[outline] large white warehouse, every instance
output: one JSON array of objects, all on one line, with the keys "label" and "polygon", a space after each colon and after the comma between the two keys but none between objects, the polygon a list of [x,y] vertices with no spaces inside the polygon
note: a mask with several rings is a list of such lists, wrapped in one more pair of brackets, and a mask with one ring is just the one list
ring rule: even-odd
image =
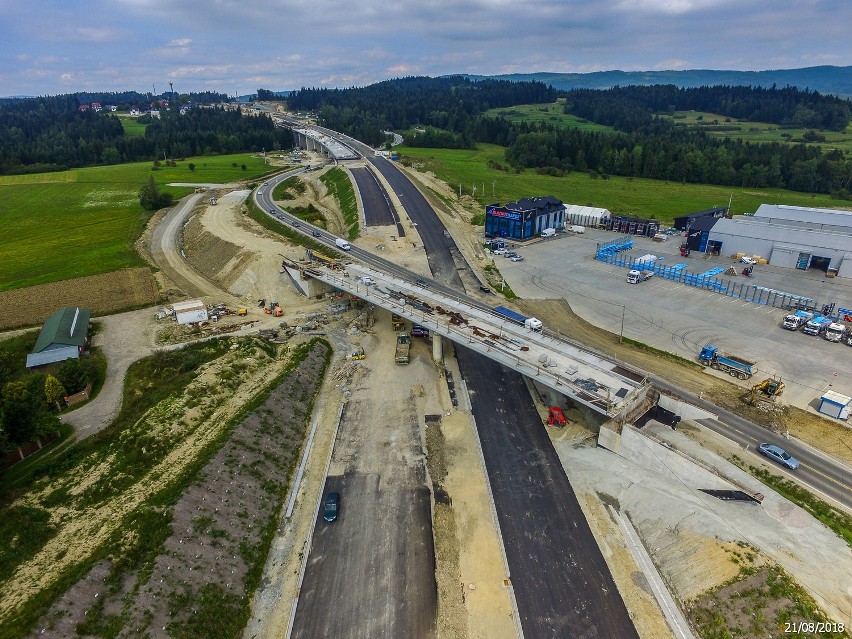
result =
[{"label": "large white warehouse", "polygon": [[806,270],[812,268],[824,271],[835,271],[839,277],[852,277],[852,211],[762,204],[754,214],[737,216],[718,220],[709,233],[708,247],[719,250],[724,256],[741,253],[763,257],[772,265]]}]

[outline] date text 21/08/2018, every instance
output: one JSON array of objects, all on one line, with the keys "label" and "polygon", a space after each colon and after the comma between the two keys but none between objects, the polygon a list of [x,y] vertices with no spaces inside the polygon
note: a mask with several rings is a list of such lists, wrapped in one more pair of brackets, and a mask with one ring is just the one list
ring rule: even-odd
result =
[{"label": "date text 21/08/2018", "polygon": [[842,633],[846,630],[844,624],[839,622],[823,621],[816,622],[812,621],[803,621],[801,622],[786,622],[783,626],[783,633],[788,634],[819,633]]}]

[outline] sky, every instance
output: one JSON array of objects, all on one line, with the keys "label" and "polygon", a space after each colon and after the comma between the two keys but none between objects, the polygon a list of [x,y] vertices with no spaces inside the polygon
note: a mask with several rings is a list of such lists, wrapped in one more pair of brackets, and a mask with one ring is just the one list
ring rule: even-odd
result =
[{"label": "sky", "polygon": [[617,69],[626,71],[704,69],[747,70],[785,69],[822,65],[852,66],[852,2],[845,0],[302,0],[0,0],[0,96],[46,95],[84,91],[168,91],[170,81],[178,93],[211,90],[231,95],[254,93],[259,87],[275,91],[311,87],[362,86],[393,77],[463,73],[488,75],[542,72],[580,73]]}]

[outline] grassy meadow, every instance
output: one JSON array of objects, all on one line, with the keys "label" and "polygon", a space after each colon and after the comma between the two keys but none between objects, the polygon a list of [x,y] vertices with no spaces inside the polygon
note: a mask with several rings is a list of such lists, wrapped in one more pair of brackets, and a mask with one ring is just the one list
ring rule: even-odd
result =
[{"label": "grassy meadow", "polygon": [[548,124],[566,128],[576,128],[588,131],[605,132],[613,131],[612,127],[595,123],[563,112],[565,99],[559,99],[556,103],[542,104],[518,105],[513,107],[497,108],[487,111],[486,115],[503,118],[512,123],[521,122],[526,122],[538,124]]},{"label": "grassy meadow", "polygon": [[[0,241],[0,291],[108,272],[144,264],[132,248],[150,216],[139,204],[138,191],[152,174],[157,184],[178,198],[190,192],[188,187],[164,187],[168,182],[190,182],[219,183],[256,177],[270,172],[262,159],[245,153],[235,155],[194,158],[154,171],[150,162],[75,169],[61,172],[0,177],[0,220],[4,229]],[[187,165],[191,162],[196,165],[192,172]]]},{"label": "grassy meadow", "polygon": [[653,218],[669,224],[677,216],[717,206],[726,206],[732,195],[732,213],[739,214],[753,212],[763,203],[832,208],[848,205],[827,195],[814,195],[779,189],[756,189],[669,182],[637,178],[613,177],[606,179],[592,179],[588,173],[574,172],[564,177],[541,175],[532,169],[518,172],[493,168],[497,163],[506,166],[503,147],[480,144],[476,150],[450,150],[396,146],[402,161],[432,172],[458,192],[460,184],[463,194],[470,195],[476,185],[476,199],[481,204],[515,201],[520,198],[542,195],[553,195],[566,203],[605,208],[616,214],[626,214]]}]

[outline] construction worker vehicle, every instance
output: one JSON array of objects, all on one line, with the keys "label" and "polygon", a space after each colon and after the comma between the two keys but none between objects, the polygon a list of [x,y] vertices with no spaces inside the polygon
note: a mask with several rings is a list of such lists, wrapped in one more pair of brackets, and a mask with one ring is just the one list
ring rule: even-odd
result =
[{"label": "construction worker vehicle", "polygon": [[362,346],[355,347],[350,355],[350,360],[362,360],[366,358],[365,352]]},{"label": "construction worker vehicle", "polygon": [[782,324],[783,328],[790,330],[798,330],[808,322],[815,318],[815,314],[812,312],[799,310],[792,314],[789,314],[784,317]]},{"label": "construction worker vehicle", "polygon": [[396,364],[408,364],[410,360],[409,351],[410,353],[411,336],[407,333],[403,332],[403,333],[398,334],[396,343],[395,360]]},{"label": "construction worker vehicle", "polygon": [[755,404],[759,393],[763,393],[773,400],[782,394],[785,387],[785,384],[777,377],[768,378],[753,386],[751,390],[750,402],[753,406]]},{"label": "construction worker vehicle", "polygon": [[396,332],[404,331],[405,327],[405,320],[400,316],[394,313],[391,316],[392,330]]},{"label": "construction worker vehicle", "polygon": [[744,380],[749,378],[758,371],[757,364],[740,357],[719,351],[715,346],[710,345],[706,345],[699,354],[699,360],[704,364],[709,366],[714,369],[727,372],[732,376]]},{"label": "construction worker vehicle", "polygon": [[546,424],[549,426],[562,427],[566,425],[566,420],[563,412],[561,408],[556,406],[550,406],[549,411],[548,418]]}]

